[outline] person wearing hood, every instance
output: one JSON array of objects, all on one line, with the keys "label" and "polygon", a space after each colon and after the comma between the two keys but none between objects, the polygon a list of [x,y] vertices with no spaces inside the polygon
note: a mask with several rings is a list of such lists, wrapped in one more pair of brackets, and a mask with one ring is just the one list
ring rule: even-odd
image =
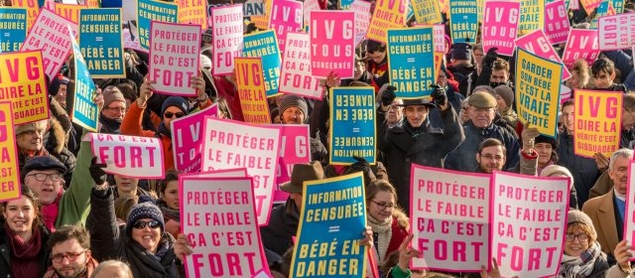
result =
[{"label": "person wearing hood", "polygon": [[101,126],[100,133],[115,134],[120,134],[120,130],[123,119],[127,109],[127,104],[123,94],[117,86],[109,86],[104,88],[102,92],[104,100],[104,105],[99,116],[99,122]]}]

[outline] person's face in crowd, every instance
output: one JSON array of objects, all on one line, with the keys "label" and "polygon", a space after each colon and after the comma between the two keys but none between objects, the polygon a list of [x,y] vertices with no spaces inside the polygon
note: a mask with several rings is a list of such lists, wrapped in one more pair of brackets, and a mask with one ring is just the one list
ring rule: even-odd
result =
[{"label": "person's face in crowd", "polygon": [[102,109],[102,112],[105,117],[109,119],[120,121],[122,121],[124,117],[125,113],[127,109],[127,103],[123,101],[114,101]]},{"label": "person's face in crowd", "polygon": [[613,167],[609,171],[609,175],[614,184],[616,190],[620,195],[625,195],[627,190],[628,176],[628,167],[631,159],[627,158],[618,156],[615,160]]},{"label": "person's face in crowd", "polygon": [[470,106],[467,101],[464,101],[461,105],[461,109],[459,112],[459,116],[461,123],[465,123],[470,120],[469,112],[470,108]]},{"label": "person's face in crowd", "polygon": [[163,115],[163,122],[166,128],[169,130],[171,129],[171,121],[186,116],[178,107],[172,106],[168,106],[170,107],[167,107]]},{"label": "person's face in crowd", "polygon": [[114,266],[109,266],[104,268],[98,273],[93,276],[93,278],[134,278],[127,275],[125,271],[113,265]]},{"label": "person's face in crowd", "polygon": [[613,85],[613,81],[615,78],[615,72],[611,73],[613,74],[608,74],[605,70],[601,70],[598,74],[593,76],[593,81],[596,89],[601,89],[608,88]]},{"label": "person's face in crowd", "polygon": [[25,183],[33,192],[38,198],[38,199],[42,205],[48,205],[53,203],[57,198],[60,191],[62,187],[62,182],[63,178],[60,173],[56,170],[33,170],[27,174],[25,178]]},{"label": "person's face in crowd", "polygon": [[284,110],[282,114],[281,121],[284,124],[300,124],[304,123],[305,119],[305,116],[303,112],[300,108],[293,106]]},{"label": "person's face in crowd", "polygon": [[[147,250],[154,254],[157,250],[157,248],[161,238],[161,232],[160,225],[156,225],[154,228],[152,227],[153,223],[157,223],[157,221],[150,218],[142,218],[133,223],[132,236],[133,240],[134,240]],[[145,222],[145,226],[141,229],[138,225]]]},{"label": "person's face in crowd", "polygon": [[356,80],[362,77],[362,76],[365,71],[365,64],[363,61],[359,61],[355,63],[354,74],[354,79]]},{"label": "person's face in crowd", "polygon": [[57,102],[64,108],[66,108],[67,89],[67,85],[65,84],[60,84],[57,94],[54,97]]},{"label": "person's face in crowd", "polygon": [[420,127],[426,119],[429,111],[429,108],[423,105],[409,105],[404,108],[404,113],[407,120],[410,125],[415,128]]},{"label": "person's face in crowd", "polygon": [[45,132],[45,129],[38,129],[34,131],[28,131],[20,134],[16,136],[18,146],[20,150],[27,152],[36,152],[42,149],[43,145],[43,136]]},{"label": "person's face in crowd", "polygon": [[403,104],[403,100],[399,99],[395,99],[389,107],[389,108],[386,115],[387,115],[386,120],[389,125],[391,125],[395,124],[402,119],[404,112],[403,114],[404,107],[399,105]]},{"label": "person's face in crowd", "polygon": [[119,191],[128,193],[131,195],[136,195],[136,192],[138,187],[139,179],[137,178],[132,178],[125,176],[117,174],[115,174],[114,177],[117,188]]},{"label": "person's face in crowd", "polygon": [[446,86],[448,82],[447,76],[444,71],[440,71],[437,77],[437,83],[439,86],[444,87]]},{"label": "person's face in crowd", "polygon": [[507,83],[509,75],[509,74],[507,71],[503,70],[492,70],[492,72],[490,78],[490,83],[495,84],[500,84]]},{"label": "person's face in crowd", "polygon": [[294,202],[299,211],[303,210],[302,209],[302,194],[300,193],[290,193],[290,197]]},{"label": "person's face in crowd", "polygon": [[162,197],[165,202],[170,209],[179,209],[179,196],[178,185],[178,181],[172,181],[168,182],[165,190]]},{"label": "person's face in crowd", "polygon": [[7,225],[14,232],[21,235],[30,233],[33,228],[33,222],[35,221],[37,212],[35,207],[31,200],[24,196],[20,197],[20,198],[8,201],[5,206],[3,211],[3,215]]},{"label": "person's face in crowd", "polygon": [[483,148],[481,152],[476,154],[476,159],[479,164],[481,170],[486,173],[492,173],[493,170],[502,170],[503,167],[506,161],[505,154],[501,146],[491,146]]},{"label": "person's face in crowd", "polygon": [[568,228],[565,238],[564,251],[565,254],[574,257],[579,257],[583,253],[589,248],[589,238],[587,233],[582,229],[576,225],[571,224]]},{"label": "person's face in crowd", "polygon": [[52,247],[51,251],[52,265],[59,277],[64,278],[73,278],[77,277],[86,269],[86,265],[91,255],[91,251],[83,248],[75,238],[73,238],[57,244]]},{"label": "person's face in crowd", "polygon": [[622,113],[622,128],[627,129],[631,129],[635,124],[635,109],[632,111],[627,110],[629,109],[623,108]]},{"label": "person's face in crowd", "polygon": [[383,222],[392,217],[392,213],[396,206],[395,198],[391,192],[385,191],[378,191],[375,195],[371,200],[369,204],[367,204],[369,213],[374,219]]},{"label": "person's face in crowd", "polygon": [[551,144],[547,143],[536,143],[534,147],[534,148],[538,153],[538,164],[541,165],[546,165],[551,159],[551,157],[553,149]]},{"label": "person's face in crowd", "polygon": [[572,89],[577,88],[583,88],[584,86],[585,85],[581,84],[583,80],[584,79],[580,78],[581,74],[579,71],[576,70],[571,72],[571,77],[567,80],[565,81],[565,85]]},{"label": "person's face in crowd", "polygon": [[497,110],[499,111],[503,111],[510,107],[509,106],[505,101],[500,95],[496,94],[495,96],[497,103]]},{"label": "person's face in crowd", "polygon": [[385,51],[383,52],[379,51],[375,51],[375,52],[367,54],[368,58],[373,62],[377,64],[381,64],[385,58],[387,53]]},{"label": "person's face in crowd", "polygon": [[474,49],[472,53],[476,64],[481,66],[484,55],[483,51],[480,49]]},{"label": "person's face in crowd", "polygon": [[567,132],[571,133],[575,130],[574,127],[574,105],[568,105],[562,108],[562,116],[565,128],[569,131]]},{"label": "person's face in crowd", "polygon": [[494,108],[486,108],[472,107],[472,105],[469,109],[469,117],[472,123],[478,128],[484,128],[490,125],[492,122],[495,116],[495,112]]}]

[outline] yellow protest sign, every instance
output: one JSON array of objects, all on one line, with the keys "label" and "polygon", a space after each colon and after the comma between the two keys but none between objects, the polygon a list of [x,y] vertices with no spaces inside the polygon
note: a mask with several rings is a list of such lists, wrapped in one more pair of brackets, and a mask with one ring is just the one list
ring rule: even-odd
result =
[{"label": "yellow protest sign", "polygon": [[207,1],[201,0],[177,0],[178,8],[178,15],[179,23],[188,24],[201,25],[202,30],[207,29]]},{"label": "yellow protest sign", "polygon": [[545,18],[545,0],[521,0],[520,16],[520,20],[518,26],[518,32],[517,36],[520,37],[524,35],[532,32],[539,29],[543,29]]},{"label": "yellow protest sign", "polygon": [[237,90],[241,105],[242,112],[245,122],[260,124],[271,124],[271,119],[269,114],[263,70],[262,62],[261,58],[240,57],[236,57],[234,61],[235,66]]},{"label": "yellow protest sign", "polygon": [[12,103],[9,101],[0,101],[0,183],[0,202],[20,197],[21,193],[20,188],[20,184],[19,163],[17,157],[17,151],[15,139],[14,125],[12,117]]},{"label": "yellow protest sign", "polygon": [[405,25],[405,19],[407,12],[407,6],[408,8],[407,0],[377,0],[375,8],[367,33],[367,38],[376,41],[386,43],[387,41],[387,30],[392,29],[403,28]]},{"label": "yellow protest sign", "polygon": [[594,153],[601,153],[608,157],[620,147],[620,138],[622,110],[623,93],[613,91],[575,90],[574,110],[574,136],[574,154],[591,158]]},{"label": "yellow protest sign", "polygon": [[535,55],[521,48],[517,48],[516,83],[516,101],[519,120],[523,123],[528,123],[535,127],[543,134],[547,136],[556,137],[557,131],[557,119],[562,71],[562,64],[545,59]]},{"label": "yellow protest sign", "polygon": [[441,12],[441,8],[440,4],[438,0],[412,0],[412,6],[417,23],[424,24],[439,24],[443,22]]},{"label": "yellow protest sign", "polygon": [[83,5],[68,4],[56,3],[55,6],[55,13],[73,22],[74,23],[78,23],[79,21],[79,12],[82,8],[83,9],[87,7]]},{"label": "yellow protest sign", "polygon": [[13,114],[14,124],[20,124],[49,118],[49,114],[47,92],[45,85],[45,77],[41,52],[39,49],[35,51],[19,52],[0,54],[0,101],[11,101],[13,105]]},{"label": "yellow protest sign", "polygon": [[100,5],[100,0],[87,0],[86,2],[86,6],[89,8],[100,8],[101,4]]},{"label": "yellow protest sign", "polygon": [[264,15],[255,15],[251,16],[251,22],[254,23],[257,28],[265,30],[269,29],[269,24],[270,16],[273,4],[273,0],[265,0],[267,1],[263,1],[265,6],[264,11]]},{"label": "yellow protest sign", "polygon": [[14,0],[13,3],[13,7],[26,8],[27,10],[27,30],[30,30],[33,25],[35,22],[39,14],[39,8],[38,1],[28,0]]}]

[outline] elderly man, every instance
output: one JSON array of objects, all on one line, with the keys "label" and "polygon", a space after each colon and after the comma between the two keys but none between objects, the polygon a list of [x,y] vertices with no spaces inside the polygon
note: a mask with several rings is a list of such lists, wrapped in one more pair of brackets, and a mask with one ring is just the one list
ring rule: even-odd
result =
[{"label": "elderly man", "polygon": [[100,133],[119,134],[122,122],[127,109],[127,102],[119,88],[111,85],[105,88],[102,92],[104,100],[104,105],[99,116],[99,122],[101,125]]},{"label": "elderly man", "polygon": [[51,254],[52,266],[48,269],[43,278],[78,278],[89,277],[99,263],[91,256],[92,252],[90,249],[90,238],[88,233],[82,226],[73,226],[69,225],[62,227],[51,235],[47,243],[51,249]]}]

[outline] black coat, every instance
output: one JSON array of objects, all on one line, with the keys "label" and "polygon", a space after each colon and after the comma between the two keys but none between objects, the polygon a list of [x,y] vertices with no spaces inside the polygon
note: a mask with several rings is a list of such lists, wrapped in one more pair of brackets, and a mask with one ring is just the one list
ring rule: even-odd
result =
[{"label": "black coat", "polygon": [[597,168],[594,158],[587,158],[580,156],[574,154],[574,137],[570,135],[569,136],[566,131],[559,134],[559,145],[557,151],[559,159],[557,164],[569,169],[569,170],[573,176],[574,184],[577,192],[578,202],[578,206],[581,207],[589,198],[589,192],[602,173]]},{"label": "black coat", "polygon": [[[10,256],[11,252],[10,245],[8,242],[7,233],[6,234],[4,223],[0,227],[0,278],[7,278],[12,277],[11,272],[11,265]],[[38,254],[36,259],[39,263],[39,276],[37,277],[42,277],[50,266],[51,265],[50,254],[51,251],[47,244],[50,234],[49,230],[44,226],[40,225],[39,230],[40,228],[41,242],[42,246]]]},{"label": "black coat", "polygon": [[299,210],[297,209],[293,200],[288,198],[285,204],[273,208],[268,225],[260,228],[260,233],[263,245],[263,247],[281,256],[291,247],[293,246],[292,237],[296,235],[299,222]]}]

